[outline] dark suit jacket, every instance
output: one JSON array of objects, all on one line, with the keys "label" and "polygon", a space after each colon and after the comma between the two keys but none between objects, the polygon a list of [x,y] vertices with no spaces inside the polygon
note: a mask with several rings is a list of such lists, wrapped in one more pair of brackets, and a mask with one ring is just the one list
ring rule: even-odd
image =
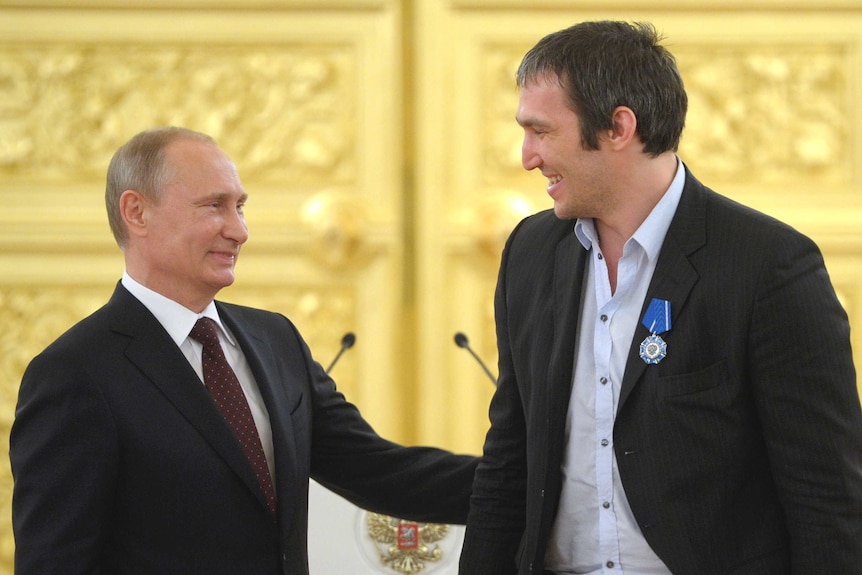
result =
[{"label": "dark suit jacket", "polygon": [[364,508],[392,515],[436,522],[465,522],[475,459],[428,448],[404,448],[378,437],[315,362],[293,324],[282,315],[218,302],[219,314],[236,337],[249,362],[271,417],[279,520],[275,523],[265,510],[264,499],[243,451],[187,360],[150,312],[120,285],[107,305],[75,326],[32,361],[22,380],[10,454],[14,476],[13,523],[16,539],[16,573],[39,575],[109,574],[186,575],[298,575],[307,573],[307,512],[309,475]]},{"label": "dark suit jacket", "polygon": [[[614,445],[620,476],[634,515],[648,543],[675,575],[862,573],[862,417],[850,347],[848,319],[837,300],[818,250],[810,240],[782,224],[713,193],[687,172],[684,192],[666,237],[643,308],[655,297],[672,302],[672,330],[664,335],[668,357],[649,367],[639,358],[638,345],[649,333],[639,324],[630,348],[614,426]],[[499,355],[500,384],[490,406],[491,427],[476,476],[461,565],[463,575],[541,574],[546,545],[559,500],[565,422],[571,389],[580,300],[587,254],[573,233],[573,221],[559,221],[550,210],[525,219],[511,235],[503,255],[495,301]]]}]

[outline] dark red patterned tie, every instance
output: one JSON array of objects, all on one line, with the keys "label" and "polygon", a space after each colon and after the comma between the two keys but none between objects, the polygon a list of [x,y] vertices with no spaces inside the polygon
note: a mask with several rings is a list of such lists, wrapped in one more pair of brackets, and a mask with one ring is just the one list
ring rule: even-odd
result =
[{"label": "dark red patterned tie", "polygon": [[267,507],[274,517],[276,509],[276,496],[258,432],[247,401],[235,373],[227,361],[219,341],[215,321],[209,318],[201,317],[190,332],[190,337],[201,343],[203,347],[202,361],[204,378],[204,383],[242,447],[252,467],[266,499]]}]

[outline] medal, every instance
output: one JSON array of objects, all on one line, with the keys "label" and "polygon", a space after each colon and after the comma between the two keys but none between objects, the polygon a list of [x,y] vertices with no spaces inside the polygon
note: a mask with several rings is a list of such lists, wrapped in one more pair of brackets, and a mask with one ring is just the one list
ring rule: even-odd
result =
[{"label": "medal", "polygon": [[648,364],[658,364],[666,355],[667,343],[659,336],[654,334],[647,337],[640,345],[640,356],[642,360]]},{"label": "medal", "polygon": [[639,356],[646,364],[657,364],[667,356],[667,343],[658,335],[671,330],[671,322],[670,301],[653,298],[643,318],[642,323],[651,333],[640,345]]}]

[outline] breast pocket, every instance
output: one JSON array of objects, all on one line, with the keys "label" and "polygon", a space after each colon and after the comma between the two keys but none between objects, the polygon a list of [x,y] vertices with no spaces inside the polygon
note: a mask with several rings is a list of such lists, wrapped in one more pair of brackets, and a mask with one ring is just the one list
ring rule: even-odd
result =
[{"label": "breast pocket", "polygon": [[288,395],[289,414],[294,415],[302,406],[304,402],[304,395],[301,391],[293,395]]},{"label": "breast pocket", "polygon": [[730,378],[729,372],[726,360],[722,360],[698,371],[656,378],[656,384],[659,395],[665,398],[670,398],[699,393],[713,389],[727,382]]}]

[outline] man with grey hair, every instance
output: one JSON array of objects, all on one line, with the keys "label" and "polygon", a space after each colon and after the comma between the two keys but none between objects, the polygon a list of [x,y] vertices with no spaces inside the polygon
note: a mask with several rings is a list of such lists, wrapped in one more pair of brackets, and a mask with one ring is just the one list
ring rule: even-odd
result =
[{"label": "man with grey hair", "polygon": [[111,227],[124,254],[126,270],[109,303],[65,333],[32,361],[23,375],[9,453],[14,477],[13,524],[16,544],[15,567],[17,575],[109,574],[114,575],[306,575],[309,476],[365,509],[422,521],[464,523],[476,458],[430,448],[401,446],[379,437],[337,390],[290,321],[280,314],[214,301],[217,293],[234,282],[234,267],[248,233],[243,210],[247,197],[233,163],[209,136],[179,128],[163,128],[140,133],[116,152],[108,171],[106,201]]},{"label": "man with grey hair", "polygon": [[688,100],[674,60],[650,25],[603,21],[582,23],[547,36],[525,55],[517,74],[520,96],[516,118],[524,131],[522,165],[545,176],[554,208],[524,219],[511,234],[502,257],[495,300],[500,379],[490,407],[491,424],[474,484],[460,570],[463,575],[603,574],[650,575],[862,574],[862,418],[849,337],[849,325],[814,242],[786,225],[722,197],[698,182],[676,154]]}]

